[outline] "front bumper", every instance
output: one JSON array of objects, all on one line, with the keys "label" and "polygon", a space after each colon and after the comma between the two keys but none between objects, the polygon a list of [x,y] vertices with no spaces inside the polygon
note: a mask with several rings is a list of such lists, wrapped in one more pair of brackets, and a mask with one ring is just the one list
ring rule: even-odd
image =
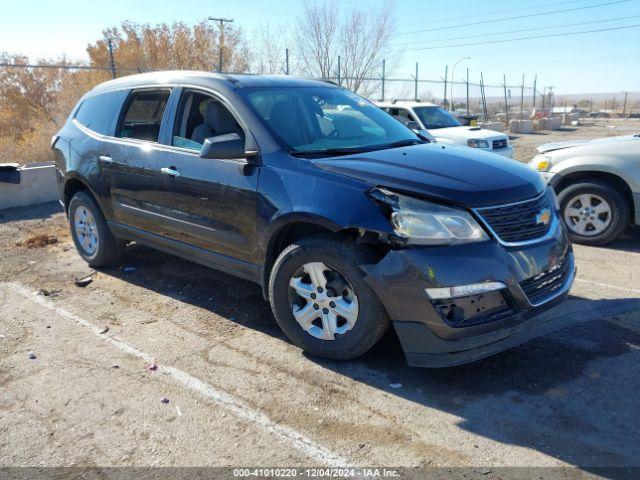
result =
[{"label": "front bumper", "polygon": [[485,150],[484,151],[500,155],[505,156],[509,158],[513,158],[513,153],[514,151],[513,146],[509,145],[507,147],[500,149],[490,149],[492,148],[484,149],[481,150]]},{"label": "front bumper", "polygon": [[[554,319],[539,321],[539,315],[565,299],[573,282],[575,271],[573,253],[563,225],[558,222],[552,235],[544,241],[516,247],[506,247],[494,240],[482,243],[442,247],[426,247],[392,250],[378,263],[368,268],[366,281],[375,291],[386,308],[401,342],[408,362],[411,366],[442,367],[462,364],[488,356],[517,345],[562,326]],[[507,287],[496,293],[459,298],[447,304],[430,299],[425,289],[467,285],[487,282],[503,282]],[[547,296],[544,290],[533,298],[528,286],[550,272],[558,272],[561,265],[563,273]]]}]

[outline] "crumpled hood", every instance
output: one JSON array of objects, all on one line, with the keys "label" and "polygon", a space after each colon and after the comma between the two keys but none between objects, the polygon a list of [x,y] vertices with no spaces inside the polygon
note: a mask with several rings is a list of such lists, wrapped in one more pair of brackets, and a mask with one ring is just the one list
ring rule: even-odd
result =
[{"label": "crumpled hood", "polygon": [[418,194],[471,207],[476,207],[503,204],[531,198],[542,192],[546,188],[543,179],[537,172],[525,165],[498,155],[465,147],[437,144],[425,144],[408,147],[384,150],[327,159],[313,160],[314,164],[322,169],[361,180],[370,184]]},{"label": "crumpled hood", "polygon": [[607,137],[595,139],[583,139],[559,142],[554,142],[541,145],[536,149],[539,153],[543,153],[590,144],[598,144],[615,143],[634,140],[640,141],[639,133],[634,135],[626,135]]},{"label": "crumpled hood", "polygon": [[442,128],[428,130],[432,135],[437,138],[439,137],[459,140],[466,144],[466,140],[471,139],[490,139],[494,140],[503,139],[508,139],[507,135],[503,133],[478,127],[468,126],[458,126],[454,127]]}]

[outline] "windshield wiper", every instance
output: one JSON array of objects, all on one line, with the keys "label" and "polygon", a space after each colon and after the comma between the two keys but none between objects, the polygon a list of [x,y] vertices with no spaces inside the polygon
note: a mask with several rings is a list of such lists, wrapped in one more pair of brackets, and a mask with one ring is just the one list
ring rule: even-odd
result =
[{"label": "windshield wiper", "polygon": [[382,148],[397,148],[401,147],[414,145],[419,144],[424,144],[429,142],[422,140],[418,138],[414,138],[416,139],[406,139],[394,142],[379,147]]},{"label": "windshield wiper", "polygon": [[366,152],[372,150],[367,147],[346,147],[344,148],[333,148],[313,150],[305,150],[291,149],[287,152],[292,156],[297,157],[309,157],[336,156],[354,154]]}]

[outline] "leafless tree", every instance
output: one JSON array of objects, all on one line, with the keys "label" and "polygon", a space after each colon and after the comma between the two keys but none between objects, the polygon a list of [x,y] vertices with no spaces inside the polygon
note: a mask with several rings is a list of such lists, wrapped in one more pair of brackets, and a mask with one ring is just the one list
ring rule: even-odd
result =
[{"label": "leafless tree", "polygon": [[[305,0],[302,14],[298,20],[298,54],[303,67],[303,73],[312,76],[335,79],[339,76],[342,82],[347,88],[365,94],[376,88],[367,78],[374,76],[378,77],[382,58],[389,49],[390,38],[393,28],[392,3],[384,6],[377,10],[365,10],[355,7],[343,13],[335,0],[312,1]],[[338,72],[338,57],[340,57],[340,68]]]},{"label": "leafless tree", "polygon": [[293,30],[288,24],[279,24],[274,27],[268,22],[255,31],[253,35],[253,57],[252,71],[259,74],[276,75],[287,73],[286,64],[287,62],[286,53],[289,49],[289,69],[288,73],[292,74],[296,72],[295,63],[295,56],[291,46],[296,43],[291,34]]}]

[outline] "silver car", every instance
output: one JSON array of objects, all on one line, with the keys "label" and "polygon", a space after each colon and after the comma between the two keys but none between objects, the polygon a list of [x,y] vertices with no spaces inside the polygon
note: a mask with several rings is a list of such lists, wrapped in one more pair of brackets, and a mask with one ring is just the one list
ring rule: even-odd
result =
[{"label": "silver car", "polygon": [[572,241],[593,245],[602,245],[613,241],[632,224],[640,225],[640,134],[588,140],[550,143],[538,147],[538,154],[529,162],[530,166],[539,171],[557,193],[562,217],[567,225]]}]

